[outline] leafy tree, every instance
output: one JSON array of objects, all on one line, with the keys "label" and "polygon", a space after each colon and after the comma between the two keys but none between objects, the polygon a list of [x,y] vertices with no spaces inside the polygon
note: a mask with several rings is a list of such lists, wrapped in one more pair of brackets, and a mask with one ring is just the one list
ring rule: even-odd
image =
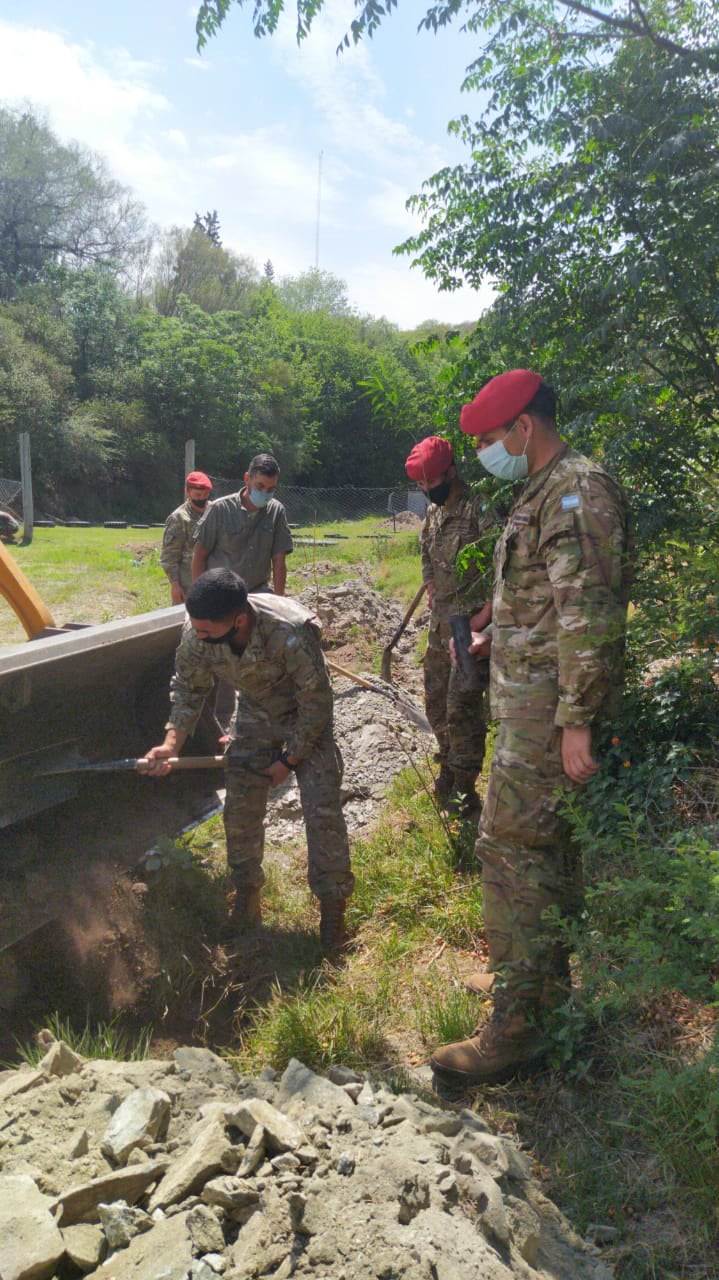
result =
[{"label": "leafy tree", "polygon": [[124,187],[109,177],[101,158],[73,144],[64,146],[30,110],[15,111],[0,108],[0,297],[13,298],[22,284],[38,280],[48,268],[56,264],[113,263],[117,269],[130,266],[145,233],[144,212]]},{"label": "leafy tree", "polygon": [[215,247],[221,246],[219,218],[216,210],[207,213],[202,217],[196,213],[193,225],[194,229],[204,232]]},{"label": "leafy tree", "polygon": [[195,225],[192,229],[173,228],[164,236],[155,272],[152,297],[156,308],[162,315],[175,316],[179,314],[182,295],[209,314],[224,310],[246,310],[250,300],[260,281],[259,273],[252,259],[236,255],[214,242],[212,237]]},{"label": "leafy tree", "polygon": [[[592,4],[579,0],[563,0],[560,7],[541,0],[524,3],[520,0],[443,0],[429,7],[418,28],[435,32],[462,16],[466,31],[514,29],[528,22],[531,33],[551,37],[553,47],[566,43],[585,47],[596,39],[640,40],[663,52],[689,57],[708,70],[719,71],[719,45],[715,26],[716,10],[704,0],[680,4],[652,3],[644,5],[632,0],[627,7],[614,6],[607,0]],[[355,0],[356,15],[339,48],[374,35],[381,24],[398,6],[398,0]],[[220,30],[234,2],[241,7],[247,0],[203,0],[198,9],[196,21],[198,49]],[[253,28],[257,37],[274,33],[285,7],[285,0],[253,0]],[[307,37],[314,19],[324,6],[324,0],[296,0],[297,42]]]},{"label": "leafy tree", "polygon": [[117,376],[117,367],[121,365],[120,380],[125,374],[124,361],[128,353],[130,301],[119,287],[115,276],[105,267],[91,267],[70,275],[60,300],[61,312],[68,320],[75,344],[72,363],[77,395],[83,401],[103,390],[112,392]]},{"label": "leafy tree", "polygon": [[313,268],[295,277],[283,277],[278,286],[279,296],[289,309],[300,312],[321,312],[336,316],[343,316],[351,314],[351,307],[348,299],[346,283],[328,271]]}]

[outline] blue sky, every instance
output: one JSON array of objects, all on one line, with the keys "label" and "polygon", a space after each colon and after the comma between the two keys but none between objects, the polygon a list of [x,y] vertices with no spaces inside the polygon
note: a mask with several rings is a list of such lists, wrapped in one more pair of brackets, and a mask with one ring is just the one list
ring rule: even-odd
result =
[{"label": "blue sky", "polygon": [[5,106],[28,102],[42,111],[62,141],[73,139],[104,155],[112,175],[133,189],[157,227],[190,226],[195,213],[218,209],[224,246],[262,263],[271,258],[277,275],[295,275],[315,264],[319,157],[322,152],[318,265],[345,280],[353,306],[408,328],[430,317],[452,323],[476,319],[489,300],[489,291],[440,294],[406,258],[394,258],[391,250],[418,226],[403,204],[435,170],[464,159],[462,144],[447,135],[447,121],[462,112],[478,113],[478,97],[459,92],[464,69],[476,51],[472,39],[453,28],[436,36],[415,31],[426,4],[405,0],[372,40],[335,55],[353,12],[351,0],[331,0],[309,38],[298,49],[291,19],[271,38],[257,42],[251,31],[251,7],[234,9],[222,31],[198,56],[194,31],[195,7],[177,0],[0,0],[0,100]]}]

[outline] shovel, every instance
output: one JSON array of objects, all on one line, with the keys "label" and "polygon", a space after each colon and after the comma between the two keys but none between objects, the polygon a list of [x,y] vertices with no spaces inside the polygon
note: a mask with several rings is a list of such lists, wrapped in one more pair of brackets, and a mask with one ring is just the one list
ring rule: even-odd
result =
[{"label": "shovel", "polygon": [[385,645],[382,655],[381,673],[382,677],[387,683],[391,683],[391,652],[398,642],[421,600],[427,588],[427,583],[422,583],[415,595],[405,615],[389,642]]},{"label": "shovel", "polygon": [[328,668],[334,672],[352,681],[376,694],[389,699],[395,707],[404,717],[427,733],[432,733],[432,729],[425,715],[410,699],[393,688],[388,688],[367,679],[347,669],[328,659],[325,655]]},{"label": "shovel", "polygon": [[[62,774],[80,772],[131,772],[146,773],[152,761],[145,757],[130,757],[110,761],[92,762],[77,760],[57,763],[53,766],[39,771],[40,776],[46,777]],[[169,757],[165,761],[173,772],[177,770],[221,768],[227,763],[228,757],[224,755],[217,756],[179,757]]]}]

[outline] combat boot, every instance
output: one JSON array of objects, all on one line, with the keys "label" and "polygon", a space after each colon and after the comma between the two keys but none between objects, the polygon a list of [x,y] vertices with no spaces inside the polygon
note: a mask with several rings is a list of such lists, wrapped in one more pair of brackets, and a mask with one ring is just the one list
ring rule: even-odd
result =
[{"label": "combat boot", "polygon": [[261,923],[261,888],[244,885],[236,888],[233,902],[230,912],[229,922],[233,929],[239,932],[248,931]]},{"label": "combat boot", "polygon": [[346,899],[324,897],[320,899],[320,939],[322,951],[325,957],[331,960],[338,959],[347,946],[347,938],[345,926]]},{"label": "combat boot", "polygon": [[492,995],[497,975],[493,972],[479,971],[466,975],[463,979],[463,985],[465,989],[472,993],[486,998]]},{"label": "combat boot", "polygon": [[454,786],[454,771],[445,763],[441,763],[439,773],[435,781],[433,791],[434,798],[442,808],[445,806],[451,796]]},{"label": "combat boot", "polygon": [[478,818],[482,807],[482,802],[475,788],[477,773],[473,771],[462,771],[453,769],[454,783],[448,805],[450,812],[463,819]]},{"label": "combat boot", "polygon": [[537,1030],[524,1014],[519,1012],[499,1014],[495,1011],[489,1021],[477,1028],[468,1039],[438,1048],[431,1058],[432,1071],[439,1077],[455,1084],[472,1085],[500,1083],[519,1073],[531,1072],[539,1066],[543,1055]]}]

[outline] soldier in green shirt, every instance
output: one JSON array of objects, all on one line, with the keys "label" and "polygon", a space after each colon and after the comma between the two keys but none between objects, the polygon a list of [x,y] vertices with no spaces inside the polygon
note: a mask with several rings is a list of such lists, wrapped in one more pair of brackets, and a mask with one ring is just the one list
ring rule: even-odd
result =
[{"label": "soldier in green shirt", "polygon": [[462,573],[456,560],[463,549],[479,542],[496,521],[493,513],[487,513],[483,499],[470,493],[458,473],[449,441],[433,435],[415,445],[404,464],[409,477],[418,483],[430,501],[420,536],[423,581],[427,584],[430,619],[427,647],[423,663],[426,713],[438,742],[439,773],[435,785],[436,798],[466,817],[479,812],[480,803],[474,786],[483,764],[487,716],[488,665],[471,687],[459,669],[450,663],[449,645],[451,636],[450,618],[451,614],[476,614],[491,595],[491,578],[472,561]]},{"label": "soldier in green shirt", "polygon": [[253,458],[245,475],[245,485],[239,492],[214,501],[197,528],[192,567],[193,580],[210,568],[227,567],[243,578],[249,591],[272,590],[278,595],[284,595],[286,582],[286,556],[294,549],[284,506],[273,496],[279,480],[279,466],[273,455],[262,453]]},{"label": "soldier in green shirt", "polygon": [[487,793],[480,820],[477,853],[483,868],[483,913],[491,970],[471,984],[495,995],[492,1017],[466,1040],[434,1051],[432,1066],[437,1075],[466,1083],[494,1082],[531,1065],[541,1056],[541,1021],[548,1008],[570,994],[568,952],[546,922],[546,912],[556,910],[566,918],[579,914],[582,892],[581,858],[560,811],[564,791],[589,783],[596,771],[597,730],[613,715],[622,686],[624,637],[632,567],[632,543],[628,505],[621,487],[601,467],[568,447],[557,432],[555,395],[537,373],[517,369],[493,378],[462,411],[461,428],[476,437],[479,459],[493,476],[514,483],[525,479],[495,550],[495,581],[491,608],[474,617],[472,652],[485,655],[490,648],[490,703],[499,724]]},{"label": "soldier in green shirt", "polygon": [[353,890],[348,838],[340,797],[342,762],[333,734],[333,694],[319,639],[320,627],[316,617],[297,603],[266,593],[249,595],[241,578],[229,569],[213,569],[199,577],[188,592],[186,606],[189,617],[178,648],[170,692],[171,709],[164,742],[147,753],[157,777],[167,773],[166,757],[178,754],[195,725],[217,677],[237,691],[237,711],[229,749],[224,816],[228,863],[235,889],[233,923],[242,929],[260,922],[265,813],[269,789],[282,783],[292,771],[296,772],[307,835],[309,885],[321,902],[320,936],[325,955],[337,956],[345,943],[344,920],[346,902]]},{"label": "soldier in green shirt", "polygon": [[159,564],[167,575],[171,588],[172,604],[182,604],[192,582],[192,560],[197,526],[205,512],[213,486],[210,478],[203,472],[193,471],[186,478],[186,501],[166,518]]}]

